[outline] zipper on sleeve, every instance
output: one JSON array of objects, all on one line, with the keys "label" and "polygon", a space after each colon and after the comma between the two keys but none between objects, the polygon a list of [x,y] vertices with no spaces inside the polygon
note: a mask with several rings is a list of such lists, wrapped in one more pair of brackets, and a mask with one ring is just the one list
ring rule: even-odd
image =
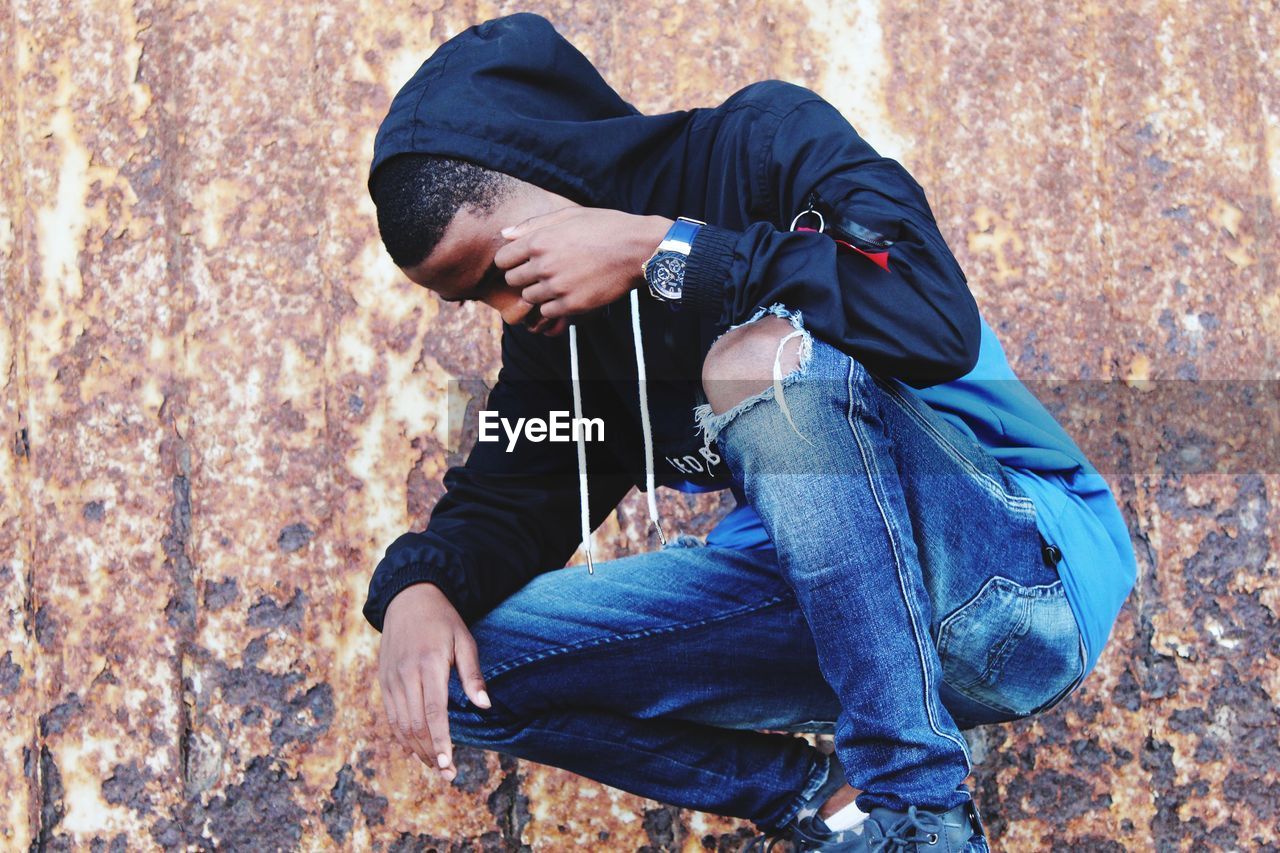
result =
[{"label": "zipper on sleeve", "polygon": [[893,241],[873,230],[856,222],[843,214],[823,199],[816,190],[812,190],[808,196],[806,213],[815,213],[827,223],[825,233],[838,240],[846,242],[855,248],[868,253],[884,253],[893,245]]}]

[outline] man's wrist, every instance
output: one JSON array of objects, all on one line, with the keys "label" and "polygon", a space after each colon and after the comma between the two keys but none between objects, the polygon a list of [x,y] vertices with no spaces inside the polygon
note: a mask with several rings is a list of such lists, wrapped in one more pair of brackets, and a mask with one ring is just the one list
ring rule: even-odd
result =
[{"label": "man's wrist", "polygon": [[681,301],[695,311],[719,319],[724,312],[725,283],[735,257],[735,247],[741,233],[707,224],[699,227],[685,270]]},{"label": "man's wrist", "polygon": [[452,602],[441,587],[431,581],[416,581],[407,585],[395,593],[388,602],[384,614],[384,623],[386,612],[390,611],[392,604],[405,593],[410,592],[405,598],[417,598],[421,601],[424,596],[427,600],[443,602],[453,608]]},{"label": "man's wrist", "polygon": [[635,243],[638,260],[634,267],[638,271],[632,282],[633,288],[637,288],[647,286],[643,270],[645,264],[653,255],[671,227],[675,223],[674,219],[658,215],[648,215],[640,217],[642,221],[635,231]]}]

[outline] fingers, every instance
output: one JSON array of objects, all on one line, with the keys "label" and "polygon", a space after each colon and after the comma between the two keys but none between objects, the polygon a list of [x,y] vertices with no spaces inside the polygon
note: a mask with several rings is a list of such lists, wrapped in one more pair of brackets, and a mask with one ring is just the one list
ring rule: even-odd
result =
[{"label": "fingers", "polygon": [[438,766],[432,746],[423,699],[423,675],[416,665],[401,672],[400,685],[404,697],[403,714],[399,714],[398,727],[413,752],[426,764],[433,767]]},{"label": "fingers", "polygon": [[[540,317],[550,319],[561,317],[572,312],[570,306],[565,302],[570,298],[570,294],[565,293],[548,281],[537,281],[523,288],[520,292],[520,299],[526,303],[538,308]],[[511,280],[509,272],[508,284],[515,284]],[[517,269],[523,269],[529,265],[527,264]],[[523,276],[518,280],[524,280]]]},{"label": "fingers", "polygon": [[413,748],[401,731],[399,721],[405,718],[404,704],[402,692],[383,682],[381,693],[384,709],[386,715],[388,726],[396,740],[406,752],[414,752]]},{"label": "fingers", "polygon": [[511,270],[529,261],[533,254],[528,237],[509,241],[495,252],[493,263],[499,268],[505,270]]},{"label": "fingers", "polygon": [[517,238],[536,229],[574,216],[577,212],[582,210],[582,206],[574,204],[553,210],[546,213],[531,217],[516,225],[502,229],[501,235],[509,239]]},{"label": "fingers", "polygon": [[481,673],[477,646],[470,632],[463,630],[455,634],[455,663],[464,692],[479,707],[487,709],[491,707],[491,702],[486,691],[486,686]]},{"label": "fingers", "polygon": [[544,282],[526,287],[520,294],[521,299],[530,304],[540,306],[540,312],[541,316],[555,316],[555,311],[548,315],[545,309],[552,301],[561,298],[563,294],[558,293],[548,284]]},{"label": "fingers", "polygon": [[402,679],[393,677],[383,687],[384,706],[387,711],[388,723],[396,739],[406,751],[417,756],[426,763],[427,757],[413,733],[412,713],[409,694]]},{"label": "fingers", "polygon": [[447,711],[448,667],[441,667],[423,681],[423,709],[433,756],[431,764],[441,769],[446,780],[451,781],[456,775],[456,770],[452,765],[452,746],[449,734],[449,724]]},{"label": "fingers", "polygon": [[[488,698],[484,694],[475,642],[459,615],[439,589],[429,584],[410,586],[396,601],[409,601],[410,605],[388,607],[379,655],[379,678],[388,722],[398,742],[425,764],[438,769],[447,782],[457,778],[450,733],[450,676],[460,649],[468,679],[468,693],[479,707],[489,708]],[[434,618],[420,619],[423,613]]]},{"label": "fingers", "polygon": [[[447,666],[425,685],[424,704],[427,724],[430,731],[437,764],[447,781],[453,781],[457,772],[454,765],[447,710],[449,671]],[[469,631],[464,627],[454,632],[453,660],[464,691],[473,703],[482,708],[490,709],[491,705],[481,673],[477,646]]]},{"label": "fingers", "polygon": [[581,206],[574,205],[557,209],[525,220],[519,224],[502,229],[502,235],[508,242],[497,251],[494,260],[495,264],[503,269],[511,269],[520,265],[539,254],[540,250],[535,236],[539,230],[579,215],[583,210]]},{"label": "fingers", "polygon": [[529,260],[505,271],[505,279],[508,286],[520,288],[536,284],[540,279],[540,272],[536,261]]}]

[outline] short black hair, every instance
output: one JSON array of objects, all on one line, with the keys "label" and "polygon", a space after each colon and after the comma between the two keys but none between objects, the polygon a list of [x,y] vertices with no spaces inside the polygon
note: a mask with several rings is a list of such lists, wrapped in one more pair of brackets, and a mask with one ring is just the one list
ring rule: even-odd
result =
[{"label": "short black hair", "polygon": [[394,156],[379,166],[371,177],[371,194],[376,207],[379,232],[385,247],[398,267],[405,268],[416,266],[432,253],[459,209],[465,206],[490,214],[496,204],[517,188],[520,182],[514,177],[465,160],[431,154],[407,153]]}]

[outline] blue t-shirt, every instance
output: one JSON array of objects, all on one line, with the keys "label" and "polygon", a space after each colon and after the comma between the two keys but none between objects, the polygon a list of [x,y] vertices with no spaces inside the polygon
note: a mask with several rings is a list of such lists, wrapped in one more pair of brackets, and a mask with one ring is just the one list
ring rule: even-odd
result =
[{"label": "blue t-shirt", "polygon": [[[959,379],[921,390],[897,382],[902,392],[915,394],[956,428],[971,436],[997,460],[1037,506],[1037,526],[1046,540],[1058,546],[1063,555],[1058,567],[1064,589],[1083,636],[1087,652],[1086,675],[1094,668],[1122,606],[1136,580],[1136,560],[1128,529],[1108,484],[1054,418],[1013,373],[998,338],[983,319],[980,358],[972,371]],[[707,544],[743,550],[773,547],[761,522],[737,486],[733,487],[737,505],[707,536]],[[683,481],[673,486],[688,493],[722,489]]]}]

